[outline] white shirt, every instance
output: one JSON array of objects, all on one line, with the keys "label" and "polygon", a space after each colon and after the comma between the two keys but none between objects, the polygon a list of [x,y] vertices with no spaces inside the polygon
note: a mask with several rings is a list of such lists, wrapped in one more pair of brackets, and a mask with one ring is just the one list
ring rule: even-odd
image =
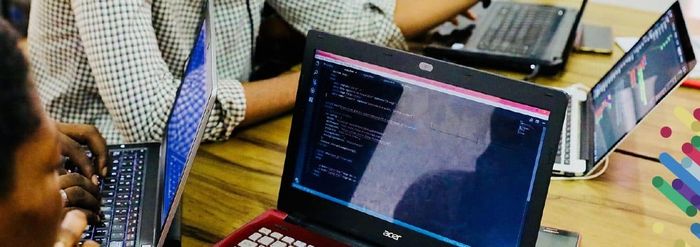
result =
[{"label": "white shirt", "polygon": [[[60,122],[91,124],[96,126],[110,143],[160,141],[171,106],[193,43],[201,16],[203,0],[126,0],[110,1],[88,0],[33,0],[31,9],[28,39],[33,75],[44,106],[52,118]],[[255,35],[259,32],[260,12],[266,2],[296,29],[304,33],[312,28],[379,44],[402,48],[406,47],[403,36],[393,21],[395,2],[390,0],[249,0]],[[217,51],[218,90],[214,109],[208,121],[205,136],[205,140],[226,140],[244,117],[246,105],[241,81],[246,81],[250,72],[251,51],[250,26],[246,0],[215,0]]]}]

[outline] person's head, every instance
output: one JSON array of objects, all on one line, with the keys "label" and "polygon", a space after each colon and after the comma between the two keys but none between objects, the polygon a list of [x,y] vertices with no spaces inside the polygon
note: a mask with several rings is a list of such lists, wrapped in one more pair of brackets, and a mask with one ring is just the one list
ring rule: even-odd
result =
[{"label": "person's head", "polygon": [[18,46],[18,35],[6,21],[0,19],[0,71],[0,219],[0,245],[11,243],[16,246],[52,246],[56,238],[57,231],[62,215],[62,201],[59,193],[58,176],[55,170],[61,161],[55,124],[48,119],[41,108],[38,96],[31,85],[27,62]]}]

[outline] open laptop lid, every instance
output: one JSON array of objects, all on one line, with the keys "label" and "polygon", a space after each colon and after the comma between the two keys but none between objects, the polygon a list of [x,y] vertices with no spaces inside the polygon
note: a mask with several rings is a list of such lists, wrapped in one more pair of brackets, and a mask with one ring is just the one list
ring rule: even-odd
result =
[{"label": "open laptop lid", "polygon": [[632,47],[592,89],[588,96],[588,112],[592,113],[593,136],[594,144],[590,154],[594,165],[598,164],[612,152],[628,135],[668,94],[681,85],[683,80],[696,64],[696,60],[679,2],[675,2],[641,37],[639,41]]},{"label": "open laptop lid", "polygon": [[583,14],[588,2],[588,0],[582,0],[581,6],[579,9],[568,37],[562,60],[563,60],[563,64],[567,64],[568,59],[571,52],[573,48],[574,42],[576,38],[577,34]]},{"label": "open laptop lid", "polygon": [[[162,246],[173,219],[175,213],[184,190],[185,184],[205,128],[206,123],[212,109],[216,92],[215,50],[214,48],[212,27],[213,27],[211,15],[207,14],[199,31],[187,64],[181,85],[180,85],[166,126],[162,148],[162,169],[160,193],[161,210],[159,219],[161,228],[158,245]],[[210,11],[212,1],[208,1]]]},{"label": "open laptop lid", "polygon": [[534,246],[566,106],[568,101],[563,93],[436,60],[314,31],[309,31],[278,204],[291,218],[367,242],[387,246],[479,246],[485,242],[498,246]]}]

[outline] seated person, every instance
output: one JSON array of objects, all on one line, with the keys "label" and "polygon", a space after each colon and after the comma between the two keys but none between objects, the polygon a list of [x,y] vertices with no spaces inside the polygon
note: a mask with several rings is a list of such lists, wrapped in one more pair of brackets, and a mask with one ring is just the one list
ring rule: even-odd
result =
[{"label": "seated person", "polygon": [[[75,246],[87,224],[87,216],[97,220],[98,191],[99,176],[107,175],[105,142],[93,126],[58,124],[48,118],[41,108],[39,98],[29,81],[28,66],[21,51],[17,46],[18,36],[8,23],[0,18],[0,60],[0,216],[0,245],[25,246]],[[63,167],[64,161],[63,155],[70,157],[82,174],[75,173],[59,176],[58,170]],[[87,145],[95,155],[98,166],[94,168],[92,160],[88,158],[79,143]],[[94,242],[88,242],[83,246],[99,246]]]},{"label": "seated person", "polygon": [[[204,0],[106,1],[65,1],[37,0],[32,2],[28,36],[35,79],[43,103],[51,117],[57,121],[96,125],[110,143],[161,141],[166,120],[202,16]],[[228,140],[235,126],[253,123],[290,110],[294,104],[299,73],[292,73],[246,84],[253,69],[251,63],[255,41],[260,25],[260,13],[266,3],[299,32],[305,33],[312,28],[379,44],[406,49],[405,39],[415,36],[468,10],[477,0],[363,0],[359,1],[315,0],[275,0],[223,1],[215,0],[218,86],[214,109],[208,121],[204,136],[205,140]]]}]

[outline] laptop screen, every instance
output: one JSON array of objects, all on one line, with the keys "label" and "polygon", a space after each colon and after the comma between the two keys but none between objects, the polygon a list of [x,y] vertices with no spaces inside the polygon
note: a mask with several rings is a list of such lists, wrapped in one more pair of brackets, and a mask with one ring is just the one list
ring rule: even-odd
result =
[{"label": "laptop screen", "polygon": [[305,107],[298,158],[292,187],[299,190],[455,246],[517,246],[520,239],[548,124],[549,111],[397,71],[330,53],[317,50],[313,62],[313,75],[308,100],[299,103]]},{"label": "laptop screen", "polygon": [[184,172],[189,155],[194,152],[198,135],[197,131],[204,118],[210,92],[206,77],[206,25],[203,24],[193,48],[184,74],[184,78],[179,89],[167,124],[164,143],[165,147],[165,175],[162,194],[163,198],[161,213],[161,228],[165,222],[170,211]]},{"label": "laptop screen", "polygon": [[601,159],[657,105],[663,97],[678,85],[689,70],[683,48],[680,36],[685,34],[679,33],[677,23],[683,21],[681,15],[679,20],[672,8],[661,17],[630,51],[626,53],[612,69],[591,91],[592,103],[595,124],[594,143],[594,159],[596,163]]}]

